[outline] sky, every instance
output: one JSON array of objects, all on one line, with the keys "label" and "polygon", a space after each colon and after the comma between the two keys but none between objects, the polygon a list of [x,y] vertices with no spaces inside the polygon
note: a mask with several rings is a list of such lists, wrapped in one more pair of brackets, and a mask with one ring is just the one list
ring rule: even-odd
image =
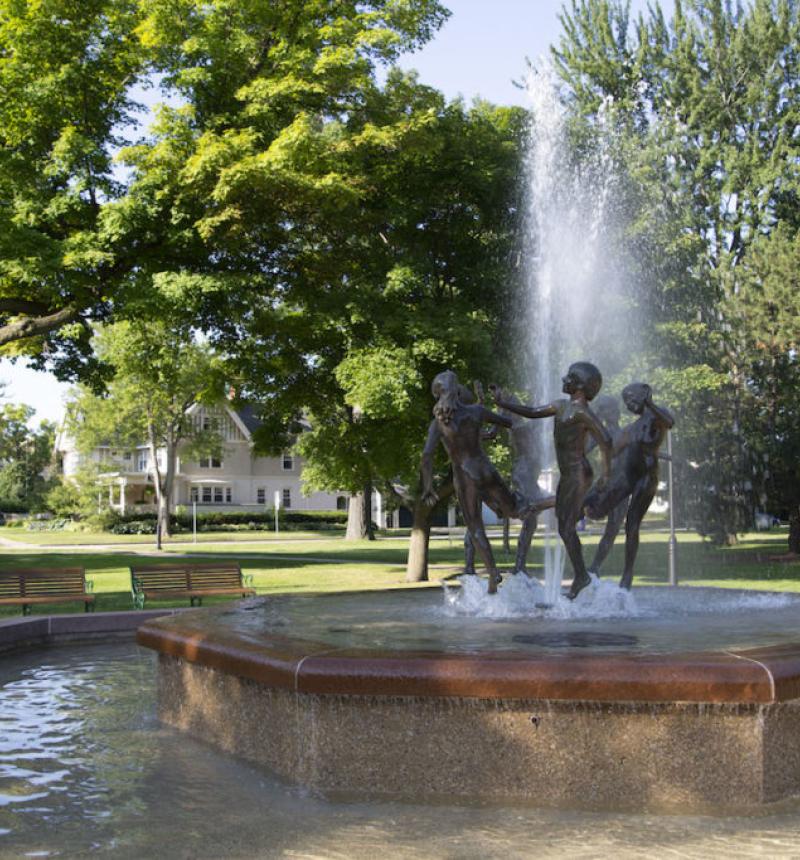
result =
[{"label": "sky", "polygon": [[[416,53],[403,57],[400,66],[418,69],[421,81],[442,90],[450,99],[462,95],[468,102],[479,96],[495,103],[526,105],[526,95],[513,84],[525,77],[526,57],[534,61],[547,54],[549,45],[557,41],[561,30],[558,15],[562,7],[561,0],[444,0],[452,15],[433,40]],[[35,423],[43,419],[59,421],[63,412],[63,399],[70,386],[58,382],[49,374],[25,369],[23,359],[12,365],[8,359],[0,359],[0,382],[6,382],[5,401],[26,403],[36,409]],[[645,0],[632,0],[633,11],[645,8]]]}]

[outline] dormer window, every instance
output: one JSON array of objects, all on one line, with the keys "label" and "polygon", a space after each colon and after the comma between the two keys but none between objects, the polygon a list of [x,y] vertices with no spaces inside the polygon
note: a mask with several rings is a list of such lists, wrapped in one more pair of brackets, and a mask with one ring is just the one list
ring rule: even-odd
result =
[{"label": "dormer window", "polygon": [[284,452],[282,456],[282,469],[285,471],[293,471],[294,467],[294,460],[292,452]]}]

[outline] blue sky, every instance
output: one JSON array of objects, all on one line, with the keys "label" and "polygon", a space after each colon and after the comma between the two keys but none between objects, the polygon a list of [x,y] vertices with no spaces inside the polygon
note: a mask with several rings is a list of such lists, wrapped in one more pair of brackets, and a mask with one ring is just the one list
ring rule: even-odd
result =
[{"label": "blue sky", "polygon": [[[452,99],[460,95],[469,101],[478,95],[499,104],[525,104],[525,94],[512,84],[524,76],[527,56],[534,61],[548,52],[548,46],[557,40],[561,30],[558,15],[563,5],[561,0],[444,0],[452,15],[435,39],[421,50],[402,59],[403,68],[417,68],[422,81],[438,88]],[[59,383],[50,375],[25,369],[22,360],[14,366],[4,358],[0,363],[0,380],[7,382],[5,400],[28,403],[37,410],[35,421],[42,419],[59,420],[63,410],[63,398],[69,387]],[[632,7],[636,11],[645,7],[645,0],[633,0]]]}]

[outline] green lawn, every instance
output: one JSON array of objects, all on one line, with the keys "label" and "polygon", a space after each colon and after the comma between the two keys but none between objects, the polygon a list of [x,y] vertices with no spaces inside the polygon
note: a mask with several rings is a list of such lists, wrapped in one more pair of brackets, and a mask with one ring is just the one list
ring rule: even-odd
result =
[{"label": "green lawn", "polygon": [[[317,540],[298,542],[292,532],[281,539],[257,544],[248,539],[218,541],[167,547],[160,556],[143,546],[141,551],[73,549],[55,549],[42,546],[35,549],[7,549],[0,551],[0,566],[83,566],[94,583],[98,610],[130,609],[128,565],[181,556],[206,560],[238,559],[246,573],[254,574],[254,585],[259,593],[348,590],[404,586],[407,540],[401,539],[349,542],[316,534]],[[713,548],[694,534],[679,533],[678,568],[680,581],[685,584],[800,591],[800,562],[770,561],[768,557],[786,551],[786,530],[764,534],[749,534],[734,548]],[[636,584],[667,584],[667,535],[660,531],[643,533],[637,568]],[[432,581],[457,570],[464,557],[460,539],[433,539],[430,554]],[[604,576],[615,579],[621,571],[623,545],[621,540],[604,567]],[[531,556],[531,571],[541,576],[541,539],[537,537]],[[492,541],[501,568],[512,562],[502,549],[500,539]],[[582,536],[588,561],[599,533]],[[19,608],[9,607],[0,609],[2,615],[19,614]],[[62,608],[41,607],[39,612],[66,611]],[[71,610],[82,611],[80,603]],[[162,605],[187,605],[181,602]]]},{"label": "green lawn", "polygon": [[[58,545],[63,546],[131,544],[153,545],[155,540],[154,535],[119,535],[106,532],[80,532],[63,530],[53,531],[28,531],[28,529],[0,527],[0,537],[21,543],[45,547]],[[201,543],[213,542],[218,543],[260,541],[279,541],[304,540],[330,537],[332,532],[310,531],[290,531],[277,534],[267,531],[243,531],[239,532],[199,532],[196,540]],[[176,543],[183,544],[192,542],[192,533],[180,533],[171,538],[164,538],[164,544]]]}]

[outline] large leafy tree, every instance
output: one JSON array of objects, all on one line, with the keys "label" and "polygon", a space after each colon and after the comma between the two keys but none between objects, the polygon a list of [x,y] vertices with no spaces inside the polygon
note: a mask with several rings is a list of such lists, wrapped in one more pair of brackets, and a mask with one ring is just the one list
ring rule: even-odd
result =
[{"label": "large leafy tree", "polygon": [[453,367],[464,379],[493,374],[508,352],[508,339],[495,337],[506,311],[503,301],[513,280],[520,142],[526,117],[521,110],[451,104],[402,75],[393,75],[379,98],[380,116],[391,119],[395,126],[372,130],[373,141],[345,154],[349,176],[360,175],[365,191],[333,217],[317,225],[316,240],[335,250],[304,270],[298,290],[286,290],[279,307],[261,307],[248,326],[248,337],[237,346],[238,363],[271,421],[265,426],[270,437],[304,410],[312,428],[301,436],[300,447],[307,461],[306,479],[312,486],[358,491],[375,485],[392,504],[406,503],[415,513],[409,576],[426,577],[427,538],[431,511],[420,499],[417,469],[431,411],[430,381],[444,367]]},{"label": "large leafy tree", "polygon": [[800,235],[784,224],[754,245],[737,275],[737,289],[726,302],[726,317],[733,322],[729,336],[737,357],[737,366],[746,381],[743,394],[742,431],[747,443],[752,485],[762,509],[788,516],[790,524],[789,551],[795,554],[800,553],[800,355]]},{"label": "large leafy tree", "polygon": [[52,422],[42,421],[37,428],[31,428],[31,420],[35,414],[35,409],[23,404],[5,404],[0,411],[0,505],[5,509],[29,510],[38,508],[48,487],[47,471],[50,466],[55,432]]},{"label": "large leafy tree", "polygon": [[119,246],[104,220],[105,205],[125,190],[113,173],[113,155],[136,111],[128,93],[143,68],[141,45],[134,32],[140,20],[139,3],[129,0],[48,0],[44,2],[0,1],[0,347],[3,355],[28,355],[37,366],[52,365],[64,378],[92,371],[90,321],[106,318],[123,275],[134,266],[135,248]]},{"label": "large leafy tree", "polygon": [[135,176],[129,194],[116,211],[135,237],[160,233],[162,247],[142,261],[153,287],[147,300],[179,299],[208,329],[239,367],[241,396],[259,399],[266,422],[261,436],[269,446],[281,445],[304,413],[314,426],[302,441],[314,482],[355,490],[398,476],[416,456],[395,458],[401,466],[385,466],[375,418],[348,393],[352,368],[369,353],[403,357],[413,393],[416,433],[424,434],[428,378],[463,352],[462,365],[487,364],[491,322],[499,317],[497,285],[507,272],[512,203],[507,192],[515,164],[519,112],[446,105],[439,94],[393,68],[380,85],[375,69],[428,38],[445,17],[441,5],[430,0],[361,3],[149,3],[142,34],[169,86],[180,94],[185,107],[162,111],[152,140],[123,153]]},{"label": "large leafy tree", "polygon": [[113,369],[114,376],[101,396],[86,388],[81,389],[68,413],[72,416],[71,429],[79,449],[87,453],[103,443],[120,450],[129,450],[144,443],[149,447],[148,468],[155,488],[158,511],[156,538],[160,549],[162,535],[169,535],[171,507],[179,446],[188,454],[218,454],[221,442],[218,434],[197,425],[189,413],[192,406],[202,402],[212,404],[222,398],[223,381],[218,362],[207,345],[194,342],[189,328],[151,321],[146,325],[122,322],[101,330],[95,347],[101,359]]},{"label": "large leafy tree", "polygon": [[797,110],[800,81],[797,48],[800,31],[800,11],[795,0],[757,0],[747,5],[711,0],[676,0],[671,20],[658,3],[651,3],[647,13],[631,21],[629,3],[618,0],[573,0],[563,13],[564,35],[554,54],[576,115],[595,123],[601,110],[615,119],[619,133],[618,164],[629,180],[632,257],[637,260],[641,318],[648,320],[648,354],[637,358],[637,372],[648,373],[678,411],[679,473],[689,516],[703,531],[728,540],[751,519],[760,462],[755,462],[746,419],[754,388],[749,361],[740,354],[736,296],[749,252],[780,224],[797,230],[798,163]]}]

